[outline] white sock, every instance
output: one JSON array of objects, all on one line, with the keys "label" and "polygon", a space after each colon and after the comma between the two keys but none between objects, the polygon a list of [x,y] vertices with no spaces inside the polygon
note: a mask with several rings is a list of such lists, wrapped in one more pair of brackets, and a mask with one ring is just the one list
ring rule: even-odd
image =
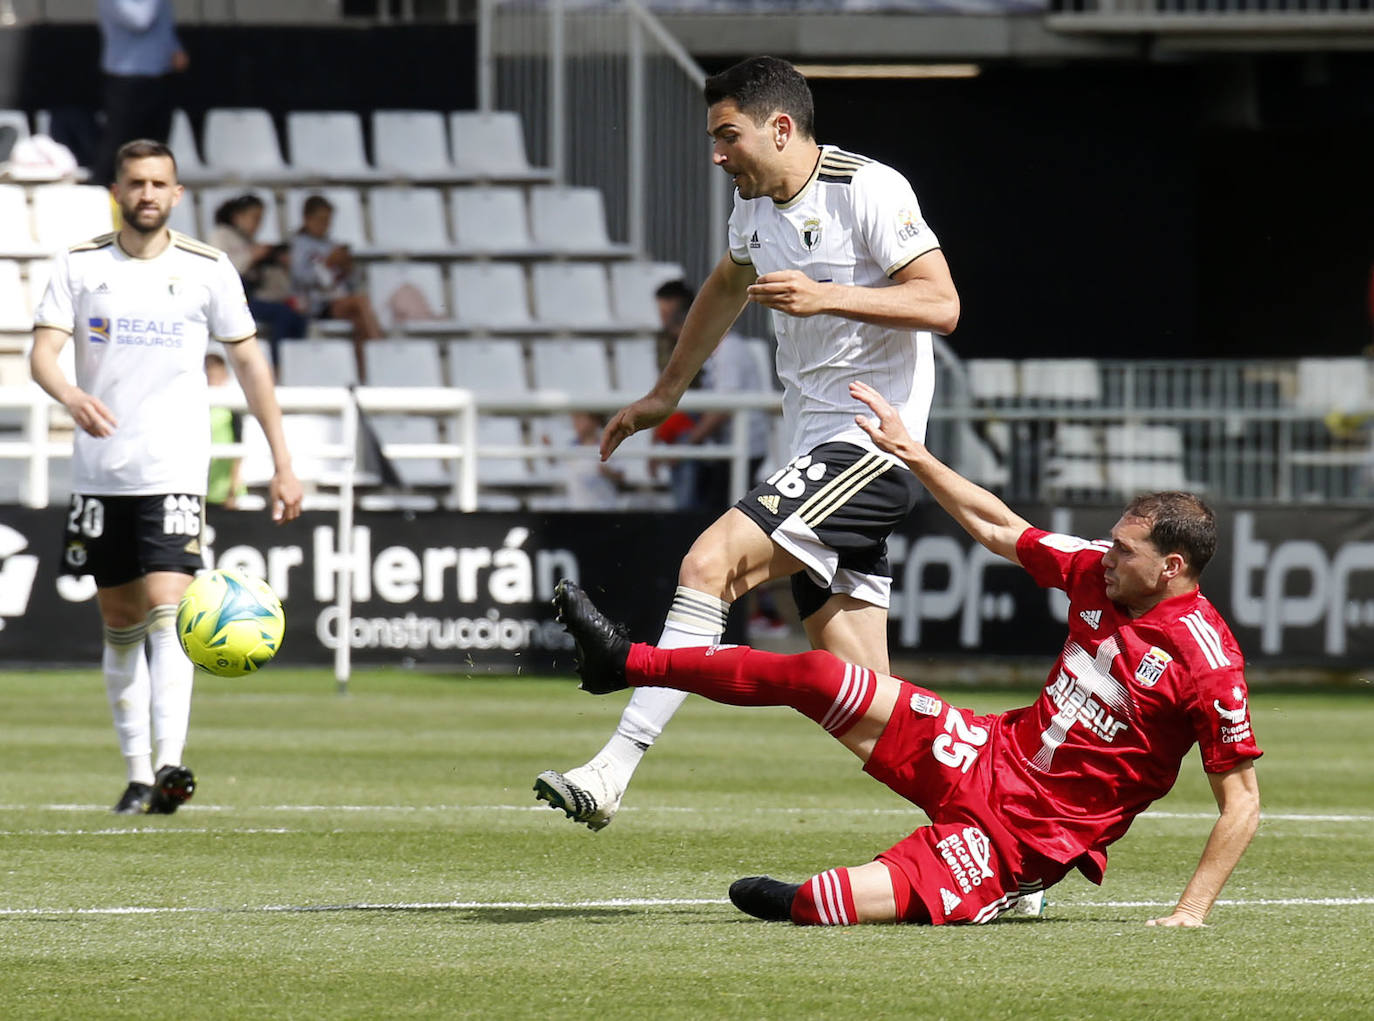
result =
[{"label": "white sock", "polygon": [[105,627],[102,660],[102,670],[119,746],[126,763],[128,781],[152,785],[154,777],[151,760],[149,708],[150,692],[149,671],[144,649],[147,625],[140,623],[124,628]]},{"label": "white sock", "polygon": [[175,631],[176,605],[167,604],[153,607],[148,617],[148,635],[151,653],[149,659],[153,734],[156,742],[156,763],[159,768],[165,764],[181,765],[188,731],[194,668],[181,647]]},{"label": "white sock", "polygon": [[[643,756],[687,697],[687,693],[674,689],[655,687],[634,688],[631,699],[622,714],[615,733],[596,757],[608,765],[622,788],[627,786]],[[711,595],[678,586],[657,646],[668,649],[702,647],[717,644],[723,635],[731,604]]]}]

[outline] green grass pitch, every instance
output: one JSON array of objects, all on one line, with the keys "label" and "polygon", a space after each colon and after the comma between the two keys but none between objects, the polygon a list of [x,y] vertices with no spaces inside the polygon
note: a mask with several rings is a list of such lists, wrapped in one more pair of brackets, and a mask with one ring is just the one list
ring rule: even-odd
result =
[{"label": "green grass pitch", "polygon": [[[1258,767],[1267,818],[1205,931],[1149,930],[1143,920],[1168,910],[1192,870],[1216,811],[1194,753],[1176,790],[1117,845],[1102,889],[1074,876],[1050,892],[1047,917],[974,928],[803,929],[753,921],[723,900],[733,878],[762,871],[795,881],[828,866],[861,863],[924,821],[916,811],[870,779],[818,727],[785,709],[733,710],[692,698],[643,767],[620,818],[595,836],[534,801],[529,787],[539,769],[580,764],[610,732],[624,698],[591,698],[567,680],[460,680],[392,671],[359,673],[347,697],[336,696],[328,674],[272,668],[242,682],[199,677],[187,760],[201,780],[195,799],[176,816],[131,820],[109,814],[123,777],[97,671],[0,673],[1,778],[0,1018],[713,1018],[1324,1019],[1374,1017],[1374,699],[1368,694],[1253,693],[1252,710],[1266,755]],[[980,712],[1025,703],[1028,692],[951,693]]]}]

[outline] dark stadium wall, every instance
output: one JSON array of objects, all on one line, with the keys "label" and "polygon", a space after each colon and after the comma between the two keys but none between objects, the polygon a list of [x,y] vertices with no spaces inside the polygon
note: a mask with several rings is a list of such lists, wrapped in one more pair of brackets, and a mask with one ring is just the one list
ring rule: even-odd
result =
[{"label": "dark stadium wall", "polygon": [[[471,24],[334,28],[308,27],[183,27],[178,31],[192,61],[179,86],[180,104],[196,121],[208,107],[246,106],[267,108],[279,116],[292,109],[353,109],[396,108],[467,109],[475,107],[475,29]],[[0,33],[0,106],[26,109],[93,108],[99,104],[99,36],[93,25],[46,25]]]},{"label": "dark stadium wall", "polygon": [[819,137],[890,162],[908,172],[948,255],[964,303],[953,346],[965,356],[1258,357],[1356,353],[1371,341],[1367,299],[1374,247],[1374,57],[1355,55],[1322,61],[1323,73],[1313,75],[1310,62],[1279,58],[1223,64],[1133,64],[990,68],[974,80],[815,81]]}]

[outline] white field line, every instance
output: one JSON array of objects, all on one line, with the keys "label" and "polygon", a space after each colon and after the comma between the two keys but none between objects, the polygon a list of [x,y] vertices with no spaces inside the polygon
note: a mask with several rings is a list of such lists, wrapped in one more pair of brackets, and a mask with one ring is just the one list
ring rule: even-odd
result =
[{"label": "white field line", "polygon": [[156,826],[141,826],[125,828],[78,829],[29,830],[0,830],[0,837],[38,836],[42,837],[57,836],[117,836],[155,834],[166,836],[184,834],[249,835],[272,834],[285,834],[297,832],[286,828],[231,828],[225,829],[205,827],[185,828],[164,828]]},{"label": "white field line", "polygon": [[[548,804],[512,805],[501,804],[433,805],[246,805],[236,806],[193,803],[185,806],[184,811],[195,813],[213,812],[352,813],[433,813],[486,812],[544,813],[552,810]],[[826,806],[804,807],[759,805],[749,807],[749,814],[877,816],[907,816],[922,814],[915,808],[864,809]],[[1374,823],[1374,814],[1273,813],[1262,812],[1262,821],[1351,823]],[[107,810],[107,805],[58,803],[37,805],[0,804],[0,811],[29,811],[86,812]],[[1215,820],[1216,812],[1186,812],[1148,811],[1137,818],[1145,820]],[[621,812],[704,814],[708,809],[686,806],[626,806]]]},{"label": "white field line", "polygon": [[[0,908],[0,917],[31,916],[95,916],[163,914],[316,913],[364,911],[511,910],[561,910],[717,906],[729,904],[728,899],[708,898],[652,899],[616,898],[603,900],[559,901],[456,901],[298,905],[266,905],[233,907],[195,906],[166,907],[158,906],[118,906],[90,908]],[[1374,897],[1353,898],[1299,898],[1221,899],[1216,902],[1219,906],[1248,907],[1325,907],[1374,906]],[[1175,901],[1062,901],[1055,904],[1068,908],[1086,907],[1116,909],[1173,907]]]}]

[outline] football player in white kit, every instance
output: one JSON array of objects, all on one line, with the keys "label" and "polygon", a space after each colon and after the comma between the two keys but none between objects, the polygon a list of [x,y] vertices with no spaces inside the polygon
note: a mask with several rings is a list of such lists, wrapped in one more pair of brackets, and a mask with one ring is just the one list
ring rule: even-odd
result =
[{"label": "football player in white kit", "polygon": [[[172,813],[195,791],[195,776],[182,762],[189,722],[194,669],[179,645],[174,626],[177,605],[203,559],[200,549],[211,439],[204,354],[210,337],[222,341],[250,407],[264,430],[274,461],[270,506],[278,523],[300,514],[302,493],[286,447],[271,369],[258,345],[240,277],[223,252],[166,227],[171,209],[182,198],[173,153],[161,142],[137,140],[119,148],[111,191],[122,218],[120,229],[58,253],[47,290],[36,311],[31,367],[34,380],[69,412],[77,427],[73,455],[73,492],[64,535],[63,573],[94,576],[104,629],[103,674],[129,782],[113,811],[123,814]],[[57,359],[69,338],[75,342],[76,381],[68,380]]]},{"label": "football player in white kit", "polygon": [[[686,556],[658,646],[672,649],[718,644],[733,601],[769,578],[789,576],[810,644],[880,673],[888,673],[887,618],[891,581],[885,538],[914,505],[917,484],[904,464],[878,449],[854,419],[866,409],[849,395],[850,382],[861,379],[890,397],[911,435],[923,439],[935,381],[931,333],[949,334],[959,321],[959,299],[944,257],[909,184],[900,172],[871,159],[815,142],[812,96],[804,77],[784,60],[756,56],[707,79],[705,90],[714,163],[732,177],[736,189],[727,252],[704,282],[669,361],[651,392],[618,413],[607,425],[600,450],[604,460],[631,434],[665,421],[715,346],[750,300],[772,310],[792,458],[703,532]],[[611,740],[590,762],[564,773],[548,769],[535,782],[536,795],[595,831],[609,823],[639,761],[686,696],[666,688],[636,688]]]}]

